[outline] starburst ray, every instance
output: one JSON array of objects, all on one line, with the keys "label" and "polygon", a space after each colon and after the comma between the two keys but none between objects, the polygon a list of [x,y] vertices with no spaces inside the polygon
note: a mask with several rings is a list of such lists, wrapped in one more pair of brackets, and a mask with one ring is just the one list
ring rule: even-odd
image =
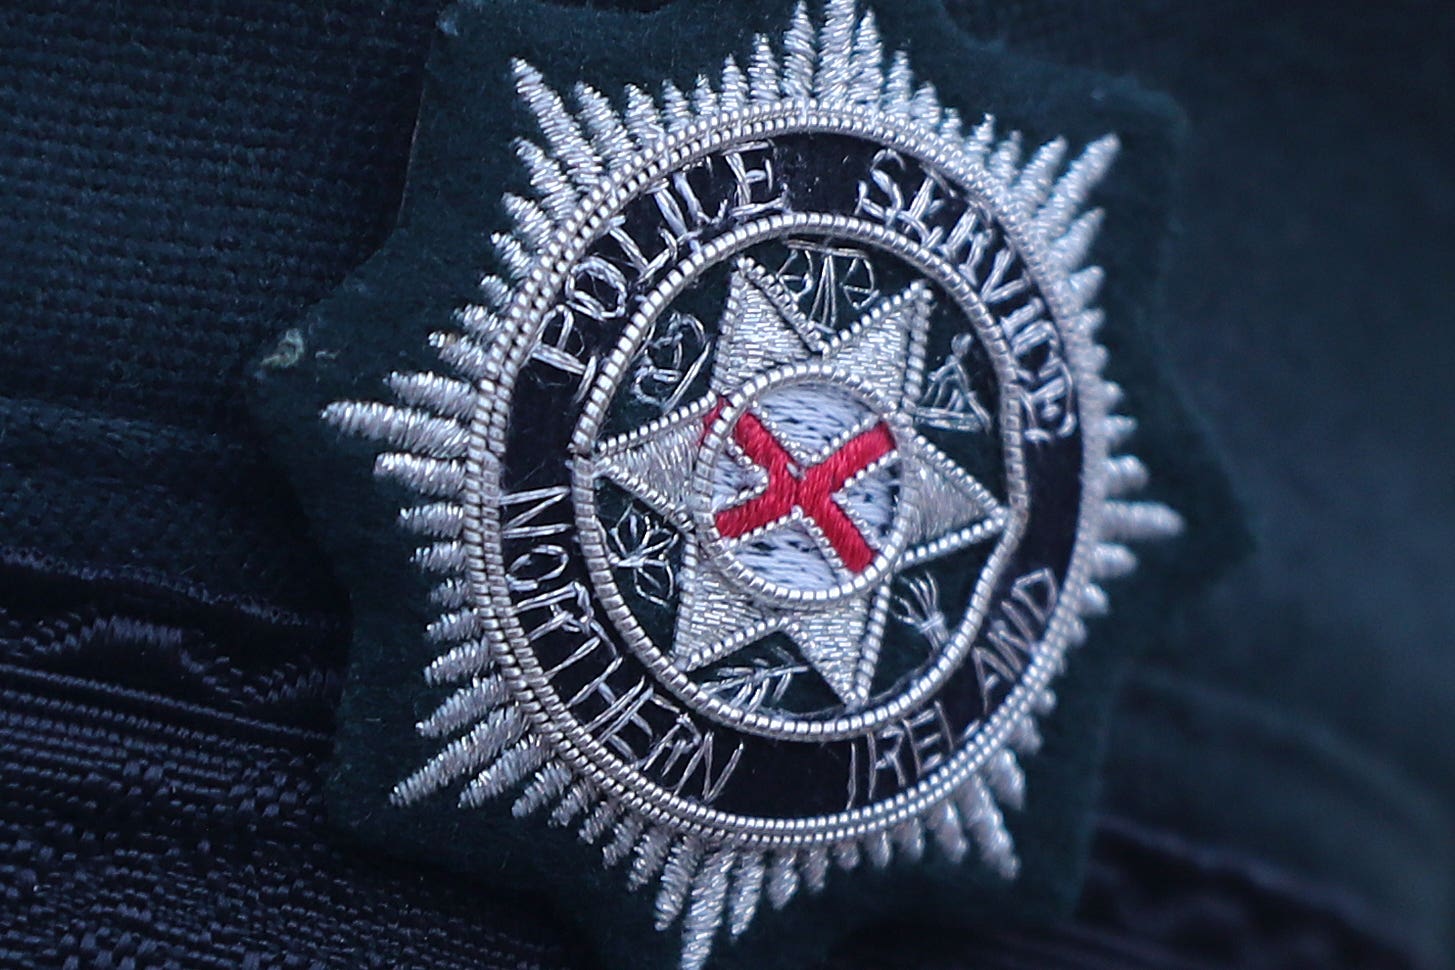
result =
[{"label": "starburst ray", "polygon": [[429,504],[407,507],[401,510],[398,517],[398,525],[406,531],[426,538],[455,540],[459,539],[464,527],[465,515],[463,507],[452,502],[434,502]]}]

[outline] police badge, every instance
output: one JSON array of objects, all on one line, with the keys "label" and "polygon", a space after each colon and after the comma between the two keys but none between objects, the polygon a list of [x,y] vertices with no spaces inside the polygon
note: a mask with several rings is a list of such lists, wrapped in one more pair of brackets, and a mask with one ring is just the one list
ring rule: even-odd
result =
[{"label": "police badge", "polygon": [[[1108,609],[1102,582],[1133,570],[1128,541],[1173,535],[1180,519],[1164,505],[1136,499],[1148,472],[1125,448],[1135,426],[1102,373],[1100,270],[1086,261],[1103,216],[1087,200],[1119,150],[1112,134],[1072,151],[1062,138],[1031,147],[986,116],[967,125],[881,36],[874,11],[847,0],[796,8],[777,34],[759,34],[687,85],[593,87],[589,72],[560,90],[524,58],[509,66],[531,123],[512,133],[530,189],[505,195],[490,262],[479,261],[474,297],[453,300],[453,323],[427,335],[435,359],[388,369],[384,395],[360,378],[313,413],[338,437],[373,449],[372,469],[427,582],[411,638],[427,646],[413,683],[356,684],[354,700],[404,688],[416,698],[415,737],[374,745],[398,773],[374,810],[448,806],[450,813],[546,821],[590,844],[621,886],[647,890],[654,929],[675,933],[681,970],[703,968],[720,942],[745,934],[758,913],[859,873],[948,860],[1014,880],[1020,863],[1003,817],[1026,797],[1021,761],[1039,747],[1037,720],[1055,705],[1051,684],[1086,633],[1082,617]],[[265,381],[333,353],[300,330],[264,362]],[[390,523],[358,515],[338,541],[353,556]],[[353,584],[358,602],[399,599],[366,577]]]}]

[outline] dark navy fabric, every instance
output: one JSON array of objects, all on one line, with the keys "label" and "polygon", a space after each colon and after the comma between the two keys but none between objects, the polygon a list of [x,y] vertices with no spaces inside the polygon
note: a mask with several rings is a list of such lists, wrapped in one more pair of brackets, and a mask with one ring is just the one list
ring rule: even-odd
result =
[{"label": "dark navy fabric", "polygon": [[0,167],[0,290],[4,332],[0,350],[6,500],[0,506],[5,563],[44,558],[56,572],[75,574],[96,569],[237,610],[339,615],[338,601],[291,508],[287,486],[267,468],[246,417],[242,390],[246,363],[281,327],[323,296],[383,240],[396,211],[437,3],[295,3],[280,1],[242,5],[169,3],[7,4],[0,6],[0,113],[5,118]]},{"label": "dark navy fabric", "polygon": [[[532,912],[528,900],[487,896],[441,872],[338,843],[326,833],[319,787],[327,734],[222,712],[217,705],[162,701],[152,692],[97,686],[93,678],[0,665],[0,966],[18,968],[356,968],[450,970],[584,970],[593,964],[577,943]],[[1216,967],[1393,970],[1410,966],[1402,945],[1301,888],[1270,885],[1172,838],[1107,821],[1101,834],[1077,919],[1057,925],[1011,925],[949,937],[901,927],[872,930],[851,940],[824,970],[1031,970],[1172,970]],[[34,659],[39,652],[61,654],[86,641],[76,617],[56,614],[47,622],[33,614],[4,624],[0,647]],[[125,647],[150,626],[123,611],[89,619],[91,646]],[[53,627],[65,629],[55,644],[42,641]],[[182,632],[156,629],[157,639]]]},{"label": "dark navy fabric", "polygon": [[[378,247],[397,213],[437,2],[32,3],[0,7],[0,967],[590,967],[589,958],[527,899],[483,894],[468,881],[377,856],[341,840],[325,823],[320,798],[349,616],[289,491],[244,415],[247,361]],[[945,0],[969,33],[1033,56],[1136,78],[1177,98],[1191,122],[1161,330],[1176,376],[1222,450],[1261,545],[1244,571],[1214,591],[1134,675],[1110,751],[1101,835],[1079,915],[1064,924],[928,939],[908,928],[869,935],[837,966],[1014,967],[1390,967],[1442,961],[1452,940],[1455,731],[1447,714],[1454,693],[1455,425],[1444,387],[1455,357],[1449,269],[1455,256],[1454,7],[1412,0],[1382,5]]]},{"label": "dark navy fabric", "polygon": [[1183,618],[1181,631],[1154,649],[1135,674],[1110,745],[1106,801],[1136,816],[1352,890],[1442,955],[1455,948],[1455,729],[1446,713],[1455,694],[1455,421],[1445,378],[1455,364],[1455,5],[1432,2],[1285,4],[1224,0],[1211,3],[1078,4],[1068,31],[1065,3],[956,4],[966,25],[1047,57],[1135,77],[1174,96],[1189,118],[1181,197],[1168,257],[1162,332],[1176,380],[1203,416],[1245,506],[1257,553]]}]

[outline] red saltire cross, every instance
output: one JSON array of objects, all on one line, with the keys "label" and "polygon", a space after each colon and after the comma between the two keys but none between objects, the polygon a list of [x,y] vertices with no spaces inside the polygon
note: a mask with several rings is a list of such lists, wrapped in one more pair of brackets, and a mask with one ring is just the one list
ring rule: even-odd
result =
[{"label": "red saltire cross", "polygon": [[[820,463],[803,470],[775,435],[750,411],[745,411],[735,424],[733,438],[750,460],[765,470],[769,479],[765,492],[717,513],[714,521],[720,536],[734,539],[777,521],[798,508],[817,525],[843,564],[854,573],[862,573],[872,564],[876,553],[858,527],[832,498],[849,480],[895,449],[894,438],[884,421],[859,434]],[[709,428],[720,414],[726,402],[720,401],[705,420]]]}]

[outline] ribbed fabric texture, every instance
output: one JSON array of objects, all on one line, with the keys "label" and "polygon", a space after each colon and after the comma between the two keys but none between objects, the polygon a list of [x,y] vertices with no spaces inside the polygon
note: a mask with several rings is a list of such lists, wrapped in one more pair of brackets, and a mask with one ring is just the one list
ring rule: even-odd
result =
[{"label": "ribbed fabric texture", "polygon": [[443,970],[536,970],[583,966],[579,959],[566,962],[552,928],[505,901],[477,899],[462,887],[434,879],[429,871],[338,846],[325,840],[317,773],[328,742],[321,733],[281,730],[175,705],[140,704],[112,689],[84,699],[78,684],[0,671],[0,744],[5,752],[0,805],[0,965],[18,968],[174,968],[180,970],[259,968],[439,968]]},{"label": "ribbed fabric texture", "polygon": [[[26,669],[0,663],[0,964],[8,968],[164,968],[178,970],[361,968],[443,970],[587,970],[592,964],[555,926],[530,913],[530,901],[482,895],[472,884],[423,867],[337,844],[328,834],[318,785],[328,737],[318,730],[223,713],[214,705],[160,700],[155,693],[97,686],[93,679],[36,671],[38,658],[64,656],[76,641],[72,616],[5,624],[0,645],[8,659],[29,661]],[[1079,918],[1056,927],[1034,926],[948,936],[903,929],[851,941],[825,970],[1000,970],[1173,970],[1232,966],[1258,970],[1396,969],[1411,966],[1397,945],[1354,920],[1333,901],[1316,901],[1305,887],[1266,886],[1226,860],[1201,858],[1173,840],[1110,824],[1102,831]],[[114,615],[107,625],[156,642],[175,641],[177,630],[150,630],[146,621]],[[272,680],[233,670],[237,683]],[[208,655],[194,630],[192,659]]]},{"label": "ribbed fabric texture", "polygon": [[3,252],[9,313],[0,358],[6,394],[212,432],[239,427],[241,365],[283,323],[329,290],[378,243],[391,223],[406,157],[424,55],[437,4],[391,2],[302,4],[277,1],[246,4],[8,4],[0,16],[0,63],[5,64],[6,142],[0,172],[7,188]]},{"label": "ribbed fabric texture", "polygon": [[244,415],[244,365],[273,334],[336,285],[383,240],[396,211],[437,3],[265,1],[253,4],[7,4],[0,12],[0,109],[5,121],[0,166],[0,301],[5,326],[0,348],[0,419],[7,432],[0,454],[0,531],[7,554],[42,551],[58,571],[97,566],[188,589],[195,596],[340,612],[280,475],[271,471]]}]

